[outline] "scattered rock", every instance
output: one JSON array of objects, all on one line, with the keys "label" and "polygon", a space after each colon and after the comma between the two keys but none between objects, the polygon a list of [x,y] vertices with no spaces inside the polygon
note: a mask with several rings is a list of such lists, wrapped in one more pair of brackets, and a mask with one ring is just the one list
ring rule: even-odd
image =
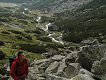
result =
[{"label": "scattered rock", "polygon": [[92,41],[88,39],[89,40],[83,40],[81,43],[85,45],[94,45],[97,44],[95,45],[99,44],[99,43],[98,39],[95,39]]},{"label": "scattered rock", "polygon": [[74,51],[72,52],[65,57],[65,64],[67,65],[71,63],[75,63],[77,58],[78,51]]},{"label": "scattered rock", "polygon": [[58,76],[63,76],[63,72],[67,67],[65,63],[65,59],[63,59],[62,62],[61,61],[56,74]]},{"label": "scattered rock", "polygon": [[63,77],[62,77],[51,74],[47,74],[46,77],[46,79],[44,80],[71,80]]},{"label": "scattered rock", "polygon": [[48,73],[56,73],[59,65],[59,62],[55,61],[56,62],[51,63],[49,67],[47,68],[45,72]]},{"label": "scattered rock", "polygon": [[66,50],[66,54],[64,56],[60,54],[57,54],[57,51],[51,50],[47,50],[52,53],[49,54],[47,51],[47,54],[42,54],[45,55],[49,56],[48,59],[36,60],[33,62],[31,64],[32,69],[30,69],[30,75],[29,80],[105,80],[106,78],[106,46],[102,44],[99,44],[97,40],[95,40],[95,41],[88,45],[88,44],[79,48],[81,49],[78,51],[67,51],[65,47],[64,50]]},{"label": "scattered rock", "polygon": [[55,61],[61,61],[65,56],[58,55],[54,55],[51,59]]},{"label": "scattered rock", "polygon": [[105,46],[101,44],[96,44],[94,45],[89,45],[83,46],[81,47],[79,52],[78,53],[78,57],[76,61],[81,64],[81,66],[89,71],[91,71],[92,65],[94,61],[99,60],[97,61],[101,60],[102,56],[103,57],[106,50],[105,51]]},{"label": "scattered rock", "polygon": [[106,56],[104,59],[103,57],[100,61],[100,66],[104,73],[106,73]]},{"label": "scattered rock", "polygon": [[98,75],[102,73],[103,72],[101,66],[100,65],[100,61],[94,61],[93,66],[92,64],[91,72],[94,74]]},{"label": "scattered rock", "polygon": [[52,49],[47,49],[48,52],[41,54],[47,58],[49,58],[55,55],[57,55],[57,51]]},{"label": "scattered rock", "polygon": [[71,79],[72,80],[96,80],[92,77],[93,75],[93,74],[85,69],[81,69],[78,74],[78,75]]},{"label": "scattered rock", "polygon": [[80,63],[83,68],[89,70],[87,71],[91,71],[91,69],[93,61],[87,58],[84,54],[80,53],[79,52],[77,62]]},{"label": "scattered rock", "polygon": [[93,43],[89,40],[84,40],[80,42],[85,45],[89,45]]},{"label": "scattered rock", "polygon": [[63,77],[71,79],[71,78],[76,76],[81,68],[80,64],[78,63],[70,63],[67,67],[63,72],[63,74],[64,72]]},{"label": "scattered rock", "polygon": [[42,64],[42,63],[50,61],[50,59],[44,59],[40,60],[36,60],[38,61],[35,60],[32,64],[31,62],[31,66],[38,65]]},{"label": "scattered rock", "polygon": [[50,64],[54,62],[54,60],[50,59],[50,60],[43,63],[38,66],[39,68],[38,67],[39,71],[44,72],[45,72],[45,71],[49,66]]}]

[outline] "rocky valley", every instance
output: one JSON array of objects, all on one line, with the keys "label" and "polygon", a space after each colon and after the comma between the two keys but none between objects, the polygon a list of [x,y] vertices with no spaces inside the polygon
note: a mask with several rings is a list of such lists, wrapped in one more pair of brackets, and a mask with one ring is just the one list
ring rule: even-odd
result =
[{"label": "rocky valley", "polygon": [[23,51],[28,59],[29,61],[29,72],[28,76],[26,80],[106,80],[106,26],[106,1],[104,0],[17,0],[19,1],[13,0],[0,0],[0,78],[8,78],[8,80],[12,80],[9,75],[9,61],[8,61],[10,57],[16,55],[18,51]]}]

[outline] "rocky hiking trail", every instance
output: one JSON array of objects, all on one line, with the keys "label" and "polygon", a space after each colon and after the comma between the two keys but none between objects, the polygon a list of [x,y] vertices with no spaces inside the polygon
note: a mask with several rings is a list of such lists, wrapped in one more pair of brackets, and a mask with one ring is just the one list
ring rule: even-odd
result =
[{"label": "rocky hiking trail", "polygon": [[[106,61],[105,63],[106,59],[106,45],[102,44],[99,43],[98,40],[95,40],[90,43],[86,44],[84,43],[82,47],[77,51],[71,51],[66,54],[66,53],[64,54],[54,55],[51,57],[46,59],[36,60],[31,63],[29,69],[30,71],[29,72],[28,79],[26,80],[106,80]],[[46,54],[47,56],[47,53]]]}]

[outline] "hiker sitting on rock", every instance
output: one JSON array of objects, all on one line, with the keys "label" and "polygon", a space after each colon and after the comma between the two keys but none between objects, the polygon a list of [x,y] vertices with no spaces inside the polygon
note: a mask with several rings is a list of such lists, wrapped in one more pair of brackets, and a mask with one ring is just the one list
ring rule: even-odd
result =
[{"label": "hiker sitting on rock", "polygon": [[25,57],[22,51],[20,51],[19,53],[18,51],[18,56],[14,61],[11,66],[10,73],[11,77],[15,80],[25,80],[26,76],[27,78],[28,72],[28,62],[26,58],[25,60]]}]

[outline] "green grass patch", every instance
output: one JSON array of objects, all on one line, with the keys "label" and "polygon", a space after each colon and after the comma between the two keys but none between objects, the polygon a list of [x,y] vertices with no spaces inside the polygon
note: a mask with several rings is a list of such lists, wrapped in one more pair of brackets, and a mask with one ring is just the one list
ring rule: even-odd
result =
[{"label": "green grass patch", "polygon": [[30,61],[42,59],[46,58],[40,55],[42,54],[30,53],[26,55],[26,59],[27,57]]},{"label": "green grass patch", "polygon": [[4,60],[0,60],[0,69],[3,68],[4,64],[7,62],[6,59],[2,59]]},{"label": "green grass patch", "polygon": [[[4,51],[2,52],[6,54],[6,57],[2,60],[0,60],[0,69],[3,68],[3,67],[5,63],[10,63],[8,62],[9,58],[10,57],[16,55],[18,51],[21,51],[19,49],[15,49],[7,48],[0,48],[0,51]],[[33,53],[24,51],[25,53],[26,58],[30,61],[42,59],[46,58],[40,55],[42,54]]]},{"label": "green grass patch", "polygon": [[17,49],[5,48],[0,48],[0,51],[4,51],[2,52],[6,54],[6,58],[7,58],[12,55],[16,55],[15,54],[18,50]]}]

